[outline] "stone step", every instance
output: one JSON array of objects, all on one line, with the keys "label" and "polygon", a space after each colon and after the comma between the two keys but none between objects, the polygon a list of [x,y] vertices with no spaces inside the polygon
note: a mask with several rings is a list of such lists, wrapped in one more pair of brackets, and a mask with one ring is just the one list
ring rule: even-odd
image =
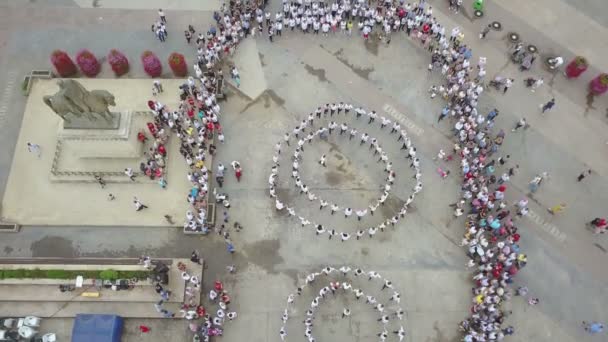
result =
[{"label": "stone step", "polygon": [[[2,301],[0,304],[0,315],[6,317],[24,316],[31,315],[43,318],[72,318],[81,313],[100,314],[116,314],[126,318],[158,318],[163,317],[155,309],[153,303],[119,302],[107,302],[103,303],[93,302],[41,302]],[[164,308],[179,315],[179,304],[175,303],[167,304],[165,302]]]},{"label": "stone step", "polygon": [[[139,183],[157,183],[138,172],[139,165],[145,158],[144,153],[152,147],[152,140],[146,124],[153,121],[153,116],[148,112],[137,111],[121,113],[121,124],[118,130],[84,130],[59,128],[57,141],[51,168],[50,178],[51,182],[95,182],[94,175],[101,175],[107,183],[128,183],[132,181],[124,174],[125,167],[132,167]],[[138,141],[137,136],[138,132],[144,132],[149,139],[144,145]],[[167,149],[172,150],[173,146],[170,139]]]},{"label": "stone step", "polygon": [[[137,285],[133,289],[116,291],[104,288],[98,289],[93,286],[86,286],[78,288],[73,291],[61,292],[57,285],[21,284],[17,285],[9,284],[0,284],[0,302],[8,301],[29,302],[92,302],[96,303],[117,302],[157,303],[160,299],[160,295],[155,292],[154,287]],[[184,293],[173,293],[170,297],[168,302],[180,303],[183,301]],[[90,297],[82,296],[83,293],[99,293],[99,297]],[[73,284],[73,282],[64,282],[63,284]]]}]

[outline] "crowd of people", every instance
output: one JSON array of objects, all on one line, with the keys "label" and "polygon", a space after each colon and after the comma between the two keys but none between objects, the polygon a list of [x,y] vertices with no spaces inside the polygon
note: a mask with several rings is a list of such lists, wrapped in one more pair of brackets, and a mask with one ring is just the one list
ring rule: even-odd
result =
[{"label": "crowd of people", "polygon": [[147,104],[154,114],[154,122],[148,122],[149,134],[154,138],[153,143],[148,155],[148,161],[142,164],[142,168],[157,171],[144,173],[153,179],[157,176],[162,187],[167,186],[163,176],[166,153],[165,145],[167,141],[168,134],[166,129],[177,136],[180,141],[180,153],[190,169],[186,176],[192,185],[185,200],[191,205],[191,209],[187,211],[184,226],[185,230],[196,232],[208,233],[209,229],[207,222],[207,205],[209,189],[209,177],[210,171],[205,163],[207,156],[215,154],[214,136],[223,130],[219,121],[220,113],[220,107],[217,101],[215,84],[208,74],[204,74],[198,81],[191,77],[180,88],[180,104],[177,110],[171,110],[158,101],[150,100]]},{"label": "crowd of people", "polygon": [[[341,231],[310,220],[285,203],[277,196],[276,187],[279,180],[279,167],[281,152],[284,145],[290,146],[293,141],[294,152],[291,159],[292,165],[292,171],[291,176],[300,195],[319,205],[319,210],[329,210],[332,216],[339,211],[344,214],[345,220],[355,216],[359,222],[368,215],[373,216],[378,207],[384,205],[389,196],[397,174],[386,152],[375,137],[370,136],[367,132],[359,133],[356,128],[342,120],[360,120],[370,126],[379,125],[380,130],[397,137],[397,141],[402,143],[401,151],[404,151],[404,156],[410,160],[416,182],[411,194],[399,211],[379,224],[365,229],[359,229],[353,234],[357,241],[367,234],[371,239],[378,231],[384,232],[386,227],[394,227],[407,213],[407,209],[423,186],[421,178],[420,163],[419,159],[416,155],[416,150],[406,132],[398,122],[393,122],[385,116],[379,115],[374,111],[367,111],[359,106],[355,108],[352,104],[340,102],[320,106],[290,132],[285,133],[282,140],[276,143],[271,172],[269,179],[269,196],[275,199],[275,207],[278,212],[287,211],[290,216],[298,220],[302,227],[309,226],[314,227],[316,235],[327,234],[329,239],[336,236],[343,242],[351,239],[353,232]],[[384,165],[385,182],[381,187],[381,193],[378,199],[365,208],[353,208],[328,201],[314,193],[300,177],[300,167],[304,153],[304,145],[312,143],[315,139],[326,140],[332,135],[347,141],[355,139],[360,147],[372,154],[372,158],[377,158],[377,162]],[[322,155],[318,163],[324,168],[326,161],[326,156]],[[342,122],[338,124],[334,119]]]},{"label": "crowd of people", "polygon": [[[463,199],[454,204],[456,217],[468,210],[463,244],[469,248],[470,267],[476,267],[474,299],[470,317],[461,324],[465,341],[483,341],[501,339],[504,335],[513,333],[513,329],[501,329],[506,314],[501,309],[501,304],[511,296],[508,286],[517,273],[527,262],[526,255],[520,252],[516,217],[525,215],[527,201],[523,198],[512,208],[503,198],[508,185],[500,183],[495,173],[501,163],[494,159],[505,135],[504,131],[493,132],[494,120],[477,112],[477,101],[484,89],[479,71],[484,71],[485,59],[481,58],[475,67],[471,65],[472,51],[463,42],[464,34],[455,28],[448,37],[445,29],[432,15],[433,9],[425,1],[409,4],[380,1],[374,4],[361,0],[341,0],[328,3],[309,0],[283,1],[283,10],[273,15],[256,4],[232,0],[229,5],[214,15],[217,27],[197,36],[197,64],[194,68],[201,85],[187,84],[182,87],[182,101],[178,110],[172,112],[155,100],[151,106],[155,113],[155,127],[157,132],[168,126],[181,140],[181,152],[192,167],[192,190],[187,199],[193,206],[192,218],[186,224],[196,230],[205,230],[204,224],[193,218],[205,210],[208,176],[208,171],[204,164],[206,144],[221,127],[218,120],[219,108],[212,92],[206,86],[203,71],[215,67],[224,54],[232,53],[241,38],[265,31],[271,41],[285,30],[327,35],[339,31],[350,35],[355,26],[363,38],[368,39],[375,29],[386,43],[390,43],[392,33],[403,31],[407,36],[420,42],[432,55],[429,70],[439,69],[448,81],[440,93],[448,102],[443,117],[449,117],[454,123],[455,138],[454,153],[461,157]],[[304,144],[337,128],[335,122],[314,132],[305,133],[306,125],[297,127],[298,132],[292,132],[298,146],[294,154],[294,164],[299,163]],[[312,225],[322,233],[327,232],[330,238],[337,233],[298,216],[302,225]],[[301,193],[318,201],[322,211],[327,202],[306,191],[305,184],[300,184]],[[278,210],[286,209],[292,217],[298,215],[277,198],[275,203]],[[416,150],[404,141],[404,146],[414,165]],[[407,212],[407,203],[387,224],[392,224]],[[355,110],[357,116],[367,115],[371,123],[375,120],[365,110],[360,114]],[[340,232],[343,242],[351,236],[348,232]],[[271,176],[270,182],[272,195],[276,176]],[[293,179],[299,178],[298,167],[294,167]],[[382,147],[371,142],[370,148],[376,151]],[[351,208],[343,208],[346,217],[353,212]],[[414,190],[414,194],[422,189],[420,181]],[[401,139],[408,141],[407,136],[401,133]],[[323,109],[317,116],[328,114]],[[279,141],[277,151],[278,155],[281,145]],[[299,133],[308,134],[300,138]],[[285,143],[292,138],[289,134]],[[388,169],[387,178],[392,174]]]},{"label": "crowd of people", "polygon": [[[453,35],[448,46],[440,43],[438,48],[432,50],[431,69],[439,69],[448,82],[441,86],[441,95],[448,102],[438,121],[446,117],[450,118],[456,143],[453,148],[454,154],[459,156],[462,181],[461,199],[453,204],[455,217],[466,213],[466,229],[462,242],[468,249],[467,254],[469,258],[468,267],[475,269],[471,316],[460,324],[466,342],[499,340],[514,333],[513,327],[502,328],[507,313],[502,308],[502,303],[512,297],[509,287],[514,277],[527,263],[527,256],[520,251],[517,219],[528,214],[527,199],[523,198],[511,206],[504,197],[508,186],[506,182],[514,173],[514,167],[508,164],[509,155],[498,157],[498,152],[505,136],[504,130],[494,131],[494,120],[498,113],[497,109],[486,115],[477,112],[477,102],[484,89],[482,82],[486,60],[482,56],[475,67],[471,65],[472,51]],[[441,32],[432,39],[447,42],[447,38]]]},{"label": "crowd of people", "polygon": [[[307,275],[304,283],[298,286],[295,293],[288,294],[287,305],[282,314],[281,320],[283,324],[279,331],[280,338],[284,341],[288,335],[286,326],[292,314],[298,312],[296,305],[297,299],[305,296],[306,292],[313,296],[310,306],[306,311],[306,317],[304,321],[304,336],[310,342],[316,341],[313,333],[314,321],[319,307],[330,294],[334,296],[344,293],[359,303],[365,300],[364,304],[368,305],[377,312],[378,317],[377,321],[381,329],[376,335],[381,341],[385,341],[389,335],[396,335],[400,342],[406,337],[406,331],[400,323],[406,313],[400,305],[401,297],[400,293],[396,291],[392,282],[375,271],[365,271],[359,268],[353,269],[346,265],[339,268],[328,266],[318,272],[314,272]],[[351,310],[345,306],[340,313],[343,320],[351,316]],[[375,292],[381,292],[375,296],[362,290],[363,287],[372,286],[376,288]],[[389,330],[390,326],[395,326],[395,330]],[[351,275],[355,278],[350,279]]]},{"label": "crowd of people", "polygon": [[356,30],[366,39],[370,38],[374,31],[388,44],[393,33],[403,31],[425,42],[433,43],[431,37],[441,32],[445,32],[445,28],[438,24],[432,14],[433,8],[427,5],[425,0],[413,3],[395,2],[391,0],[378,1],[352,0],[340,0],[331,2],[307,0],[293,1],[283,0],[282,10],[274,14],[254,5],[250,2],[243,2],[239,0],[230,0],[232,12],[228,20],[224,12],[223,23],[220,15],[216,15],[216,22],[224,24],[232,20],[231,27],[236,25],[240,36],[245,37],[249,35],[263,34],[267,35],[270,41],[282,36],[283,31],[297,31],[305,33],[329,35],[339,31],[343,34],[350,35]]},{"label": "crowd of people", "polygon": [[[469,246],[470,265],[476,266],[479,272],[475,276],[474,302],[471,317],[460,324],[465,333],[464,341],[480,341],[496,339],[513,330],[504,331],[500,328],[505,315],[501,310],[501,303],[510,297],[508,285],[514,276],[526,263],[526,255],[520,252],[518,242],[520,237],[511,210],[523,215],[527,210],[524,200],[518,202],[515,208],[511,208],[503,198],[507,184],[498,184],[498,178],[494,173],[498,166],[492,156],[496,154],[505,136],[504,130],[493,131],[494,120],[477,112],[477,102],[484,89],[481,82],[485,73],[485,58],[480,58],[476,66],[471,66],[472,50],[463,44],[464,34],[457,28],[452,29],[448,37],[445,28],[432,16],[432,7],[422,0],[412,5],[387,1],[377,2],[373,7],[370,2],[342,0],[327,3],[308,0],[300,1],[283,1],[283,11],[273,15],[261,8],[235,0],[230,3],[230,13],[224,12],[216,17],[220,32],[237,30],[237,36],[244,37],[265,30],[271,42],[274,36],[282,36],[283,28],[314,34],[342,32],[350,35],[355,24],[363,38],[368,39],[373,30],[381,31],[377,35],[389,43],[392,32],[404,31],[406,35],[420,42],[431,54],[430,71],[439,69],[448,81],[440,95],[449,103],[442,115],[454,121],[455,144],[453,152],[461,157],[463,185],[462,200],[455,204],[455,215],[463,215],[467,201],[471,208],[466,221],[467,230],[462,244]],[[322,132],[315,132],[297,140],[298,147],[293,163],[297,164],[305,142],[311,140]],[[322,209],[324,203],[301,184],[301,193],[318,200]],[[276,206],[281,211],[283,206],[295,217],[293,210],[277,199]],[[320,225],[314,225],[319,232],[329,231]],[[305,218],[300,218],[302,225],[313,224]],[[347,239],[351,236],[346,232],[341,232],[342,239]],[[458,8],[460,2],[454,1],[451,6]],[[269,180],[272,189],[275,176]],[[349,208],[345,208],[345,216],[349,216]],[[336,231],[329,229],[330,238]],[[323,133],[329,134],[329,125]],[[294,178],[299,176],[295,167]],[[405,214],[406,206],[400,213]]]}]

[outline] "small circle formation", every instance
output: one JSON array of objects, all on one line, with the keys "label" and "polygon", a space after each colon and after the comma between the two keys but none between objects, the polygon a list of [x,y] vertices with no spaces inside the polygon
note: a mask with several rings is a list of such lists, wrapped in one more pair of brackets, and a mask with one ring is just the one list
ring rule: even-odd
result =
[{"label": "small circle formation", "polygon": [[[307,275],[304,283],[299,285],[294,293],[288,294],[287,303],[282,315],[282,325],[279,331],[280,338],[285,342],[291,330],[289,326],[291,318],[297,316],[297,320],[303,323],[304,336],[311,342],[316,341],[314,327],[320,325],[315,323],[315,317],[321,315],[325,318],[351,319],[351,315],[368,317],[364,313],[360,315],[353,309],[364,306],[368,308],[377,321],[378,329],[373,335],[381,341],[388,339],[401,341],[405,338],[406,334],[403,324],[405,313],[400,305],[401,295],[395,290],[393,282],[374,271],[366,271],[359,268],[353,269],[349,266],[342,266],[338,268],[327,266],[321,270]],[[343,305],[335,311],[327,312],[323,305],[333,299]],[[299,308],[299,302],[310,303],[308,307]]]},{"label": "small circle formation", "polygon": [[[404,218],[415,197],[422,189],[420,161],[416,156],[416,150],[406,132],[399,123],[377,114],[374,110],[369,111],[351,104],[340,102],[320,106],[299,123],[292,131],[285,133],[282,140],[276,143],[272,169],[269,178],[269,195],[274,199],[277,212],[287,212],[290,217],[298,221],[302,227],[312,227],[317,236],[327,236],[330,240],[336,235],[336,241],[360,240],[366,236],[372,239],[378,231],[383,232],[389,227],[394,228],[400,219]],[[323,197],[309,184],[301,170],[305,169],[303,161],[311,157],[304,158],[305,152],[313,142],[323,142],[328,146],[333,146],[329,151],[336,151],[339,144],[348,143],[348,149],[358,148],[359,152],[366,153],[382,167],[382,176],[385,182],[379,186],[378,196],[365,207],[358,207],[341,203]],[[408,181],[401,171],[398,182],[394,164],[389,155],[397,155],[413,169],[413,185],[411,192],[403,194],[404,202],[390,190],[407,188]],[[296,209],[297,203],[287,204],[286,197],[279,190],[284,186],[289,187],[291,182],[295,189],[295,193],[308,204],[314,203],[313,208],[318,205],[320,214],[307,215],[303,208]],[[283,151],[293,147],[291,158],[291,180],[279,184],[279,168],[282,162]],[[322,224],[343,215],[346,221],[353,220],[356,216],[357,223],[353,232],[353,224],[349,222],[350,229],[336,229],[333,224]],[[367,132],[387,135],[395,140],[394,146],[390,148],[383,147],[378,139]],[[328,169],[329,155],[321,153],[320,158],[312,165]],[[381,215],[373,215],[381,207]],[[334,154],[336,158],[341,160],[345,158]],[[339,190],[331,185],[330,191]],[[312,178],[311,182],[318,181]]]}]

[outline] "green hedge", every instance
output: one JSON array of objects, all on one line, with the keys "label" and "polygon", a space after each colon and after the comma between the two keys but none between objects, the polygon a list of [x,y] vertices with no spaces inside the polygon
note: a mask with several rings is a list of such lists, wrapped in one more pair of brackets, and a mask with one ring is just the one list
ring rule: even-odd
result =
[{"label": "green hedge", "polygon": [[136,278],[142,280],[147,278],[151,272],[147,271],[118,271],[110,269],[104,270],[71,270],[51,269],[47,270],[33,269],[0,269],[0,279],[74,279],[80,275],[87,279],[101,279],[108,280]]}]

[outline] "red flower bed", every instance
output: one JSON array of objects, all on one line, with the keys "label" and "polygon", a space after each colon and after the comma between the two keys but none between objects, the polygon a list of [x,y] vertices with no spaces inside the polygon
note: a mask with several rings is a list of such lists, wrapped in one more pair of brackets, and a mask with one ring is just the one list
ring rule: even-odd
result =
[{"label": "red flower bed", "polygon": [[57,74],[61,77],[70,77],[76,74],[77,70],[76,66],[72,60],[66,52],[59,50],[55,50],[51,55],[51,61],[56,70]]},{"label": "red flower bed", "polygon": [[76,57],[76,61],[82,73],[88,77],[94,77],[98,75],[101,69],[100,65],[95,55],[88,50],[84,49],[79,52]]},{"label": "red flower bed", "polygon": [[162,73],[162,65],[160,61],[156,55],[148,50],[141,54],[141,59],[145,72],[151,77],[159,77]]},{"label": "red flower bed", "polygon": [[129,71],[129,63],[127,57],[121,52],[115,49],[112,49],[107,56],[108,62],[116,76],[119,77],[125,74]]},{"label": "red flower bed", "polygon": [[187,76],[188,72],[187,65],[185,59],[183,55],[176,52],[173,52],[169,57],[168,61],[169,65],[175,76],[182,77],[183,77]]}]

